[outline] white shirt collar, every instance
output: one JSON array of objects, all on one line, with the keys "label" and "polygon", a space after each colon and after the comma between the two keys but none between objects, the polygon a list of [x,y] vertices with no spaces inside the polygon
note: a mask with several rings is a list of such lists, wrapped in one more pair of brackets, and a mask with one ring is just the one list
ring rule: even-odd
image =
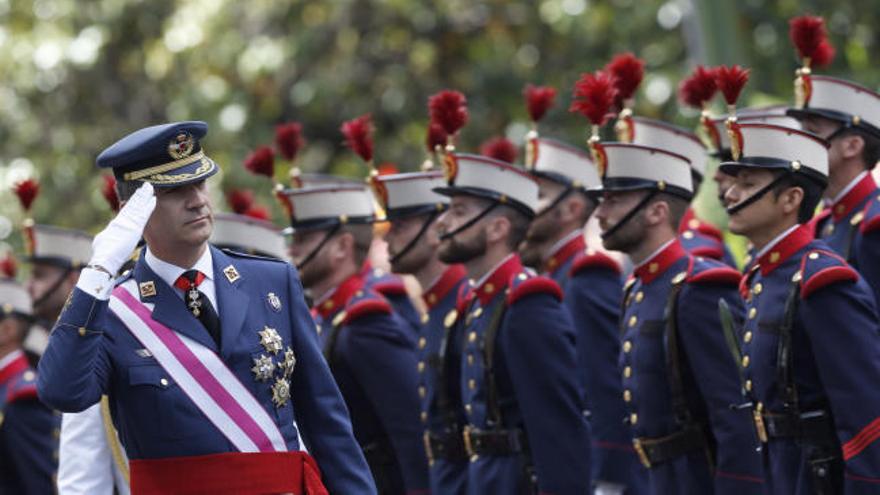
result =
[{"label": "white shirt collar", "polygon": [[183,268],[164,261],[156,257],[147,246],[145,256],[145,260],[148,266],[164,281],[173,288],[177,279],[186,271],[192,269],[198,270],[204,274],[208,280],[213,281],[214,275],[212,257],[210,246],[206,246],[204,253],[192,267],[187,268]]},{"label": "white shirt collar", "polygon": [[674,237],[663,244],[648,256],[639,264],[634,267],[634,271],[640,268],[655,258],[659,254],[667,248],[674,242],[678,239]]},{"label": "white shirt collar", "polygon": [[777,236],[766,245],[754,255],[754,259],[759,259],[773,248],[782,240],[792,232],[801,226],[799,223],[794,225]]},{"label": "white shirt collar", "polygon": [[833,205],[837,203],[845,197],[868,173],[867,171],[863,171],[858,175],[842,190],[838,193],[836,197],[831,200],[830,204]]},{"label": "white shirt collar", "polygon": [[544,259],[545,261],[553,256],[560,250],[569,242],[579,236],[583,236],[583,229],[576,229],[565,236],[554,244],[548,251],[548,255]]},{"label": "white shirt collar", "polygon": [[481,277],[476,283],[472,283],[472,287],[481,287],[491,276],[498,268],[502,266],[510,259],[515,255],[515,253],[511,253],[494,266],[494,267]]}]

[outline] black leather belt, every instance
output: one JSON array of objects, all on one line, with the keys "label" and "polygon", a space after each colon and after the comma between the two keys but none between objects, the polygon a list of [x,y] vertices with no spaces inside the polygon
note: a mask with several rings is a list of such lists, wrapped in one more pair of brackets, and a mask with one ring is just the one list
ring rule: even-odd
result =
[{"label": "black leather belt", "polygon": [[456,429],[442,433],[436,433],[426,430],[423,435],[423,442],[428,461],[432,462],[436,459],[441,459],[458,462],[466,461],[468,458],[461,430]]},{"label": "black leather belt", "polygon": [[465,450],[470,457],[481,455],[494,456],[506,456],[527,451],[527,444],[525,435],[523,431],[519,429],[493,430],[485,431],[479,430],[471,426],[465,426],[462,432],[462,436],[464,441]]},{"label": "black leather belt", "polygon": [[835,428],[830,414],[824,410],[816,410],[803,413],[799,415],[780,413],[763,412],[764,427],[768,438],[795,438],[803,440],[815,445],[826,445],[831,446],[837,443]]},{"label": "black leather belt", "polygon": [[683,430],[667,436],[656,438],[649,438],[643,437],[634,439],[633,444],[641,462],[647,469],[664,462],[669,461],[691,452],[707,449],[708,445],[703,431],[696,427]]}]

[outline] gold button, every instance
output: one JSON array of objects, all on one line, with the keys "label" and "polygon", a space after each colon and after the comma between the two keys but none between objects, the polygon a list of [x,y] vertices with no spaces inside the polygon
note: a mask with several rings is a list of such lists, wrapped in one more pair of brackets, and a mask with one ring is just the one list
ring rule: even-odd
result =
[{"label": "gold button", "polygon": [[623,394],[623,398],[625,402],[629,402],[632,400],[632,396],[631,391],[627,389],[628,390],[624,390]]},{"label": "gold button", "polygon": [[632,348],[632,344],[630,340],[626,340],[623,344],[623,351],[624,353],[628,353],[630,352]]},{"label": "gold button", "polygon": [[419,361],[417,367],[419,373],[423,373],[425,369],[425,362],[423,361]]},{"label": "gold button", "polygon": [[744,337],[743,339],[745,343],[747,343],[751,342],[752,338],[752,333],[751,331],[747,331],[744,335]]},{"label": "gold button", "polygon": [[685,231],[683,234],[684,239],[691,239],[694,237],[694,233],[692,231],[688,230],[689,231]]},{"label": "gold button", "polygon": [[429,319],[429,315],[426,313],[421,315],[421,322],[423,325],[428,323]]},{"label": "gold button", "polygon": [[166,378],[162,378],[161,380],[160,378],[160,383],[163,387],[167,387],[169,383],[167,379]]},{"label": "gold button", "polygon": [[488,294],[492,294],[495,290],[495,289],[494,285],[490,282],[488,283],[486,283],[484,287],[484,291]]},{"label": "gold button", "polygon": [[626,378],[630,378],[632,374],[632,369],[630,366],[626,366],[623,371],[623,376]]},{"label": "gold button", "polygon": [[762,292],[763,288],[762,284],[759,282],[757,283],[756,283],[753,289],[753,293],[756,295],[760,294]]},{"label": "gold button", "polygon": [[475,331],[471,331],[468,336],[468,341],[472,343],[476,341],[476,339],[477,335]]},{"label": "gold button", "polygon": [[747,368],[748,367],[750,363],[750,359],[748,355],[746,355],[742,357],[742,366],[743,368]]},{"label": "gold button", "polygon": [[654,273],[656,273],[659,269],[659,264],[655,262],[653,262],[649,264],[649,272],[653,274]]},{"label": "gold button", "polygon": [[420,414],[420,418],[423,423],[426,423],[428,419],[428,414],[426,411],[422,411]]},{"label": "gold button", "polygon": [[746,390],[747,391],[751,391],[753,385],[751,380],[746,380],[744,385]]},{"label": "gold button", "polygon": [[474,390],[476,387],[476,383],[474,379],[469,379],[468,382],[468,387],[470,390]]},{"label": "gold button", "polygon": [[85,336],[87,332],[86,328],[84,327],[80,327],[78,330],[79,335],[81,336]]},{"label": "gold button", "polygon": [[781,256],[782,255],[778,252],[775,251],[770,253],[770,255],[769,259],[770,263],[774,263],[778,262]]},{"label": "gold button", "polygon": [[465,407],[466,412],[468,415],[472,414],[472,405],[470,404],[466,404]]},{"label": "gold button", "polygon": [[469,353],[467,356],[467,361],[468,365],[472,366],[474,362],[474,355]]},{"label": "gold button", "polygon": [[477,307],[471,314],[471,315],[473,318],[477,318],[481,316],[483,311],[482,307]]},{"label": "gold button", "polygon": [[419,386],[418,391],[420,398],[425,398],[426,396],[426,388],[423,386]]},{"label": "gold button", "polygon": [[632,316],[631,316],[628,322],[628,326],[630,327],[634,327],[637,323],[638,320],[636,316],[634,315]]},{"label": "gold button", "polygon": [[748,318],[750,319],[754,319],[757,315],[757,310],[755,307],[751,307],[748,313]]},{"label": "gold button", "polygon": [[428,295],[427,299],[429,304],[435,304],[437,300],[437,298],[436,294],[432,293]]},{"label": "gold button", "polygon": [[633,425],[637,424],[638,420],[638,415],[635,413],[631,413],[630,416],[630,424]]},{"label": "gold button", "polygon": [[814,260],[815,260],[819,258],[819,254],[815,252],[809,254],[809,259]]},{"label": "gold button", "polygon": [[420,337],[418,343],[419,350],[420,349],[424,349],[426,345],[426,338],[424,337]]},{"label": "gold button", "polygon": [[639,303],[640,302],[643,300],[644,296],[644,295],[643,291],[638,291],[635,295],[635,302]]}]

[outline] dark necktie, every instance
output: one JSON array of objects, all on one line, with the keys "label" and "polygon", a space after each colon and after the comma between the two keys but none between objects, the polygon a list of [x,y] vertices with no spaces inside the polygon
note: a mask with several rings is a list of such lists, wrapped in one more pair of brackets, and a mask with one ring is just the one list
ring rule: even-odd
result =
[{"label": "dark necktie", "polygon": [[218,316],[210,301],[204,293],[198,290],[198,286],[205,280],[206,275],[196,270],[188,270],[181,275],[175,282],[174,286],[184,291],[184,301],[188,311],[192,313],[203,325],[207,330],[219,348],[221,340],[220,323]]}]

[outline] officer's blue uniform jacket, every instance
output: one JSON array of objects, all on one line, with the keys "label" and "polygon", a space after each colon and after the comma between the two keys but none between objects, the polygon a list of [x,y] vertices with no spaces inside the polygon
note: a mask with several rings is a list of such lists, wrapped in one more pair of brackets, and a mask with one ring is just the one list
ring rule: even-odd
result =
[{"label": "officer's blue uniform jacket", "polygon": [[[460,373],[460,341],[456,333],[457,303],[460,292],[469,286],[464,267],[451,264],[431,287],[426,288],[422,296],[427,311],[417,345],[418,357],[417,369],[420,389],[426,391],[420,397],[420,418],[425,431],[423,435],[432,435],[445,445],[455,444],[459,449],[430,459],[430,482],[431,494],[457,494],[465,492],[468,460],[463,449],[461,429],[465,422],[459,393]],[[441,390],[440,380],[446,385]]]},{"label": "officer's blue uniform jacket", "polygon": [[[637,440],[645,443],[679,433],[695,423],[714,449],[707,449],[706,441],[694,443],[664,462],[652,463],[649,472],[649,494],[742,494],[763,492],[760,458],[756,450],[758,443],[747,409],[734,410],[730,406],[743,403],[740,380],[734,359],[726,343],[719,317],[718,305],[721,298],[728,302],[735,318],[741,316],[742,305],[737,292],[740,273],[716,261],[690,256],[676,238],[634,270],[634,277],[627,282],[621,325],[623,337],[619,362],[628,421]],[[681,284],[675,314],[676,337],[674,348],[665,316],[674,284]],[[680,376],[683,409],[674,407],[673,383],[676,368]],[[677,348],[679,366],[671,366],[670,351]]]},{"label": "officer's blue uniform jacket", "polygon": [[732,267],[736,267],[735,260],[723,240],[723,234],[717,227],[697,218],[693,209],[688,208],[685,213],[679,226],[679,240],[686,251],[692,255],[721,261]]},{"label": "officer's blue uniform jacket", "polygon": [[622,290],[621,270],[617,262],[605,254],[587,248],[581,231],[577,231],[575,236],[563,244],[547,258],[544,264],[544,274],[550,277],[562,287],[565,305],[571,316],[577,333],[578,369],[582,382],[581,391],[592,432],[592,480],[626,485],[629,493],[639,493],[643,488],[646,474],[633,450],[631,430],[620,420],[625,416],[620,377],[615,363],[620,350],[620,339],[618,328]]},{"label": "officer's blue uniform jacket", "polygon": [[427,462],[422,442],[417,392],[416,353],[416,337],[393,312],[389,302],[378,293],[366,288],[363,274],[355,274],[344,281],[327,298],[317,303],[313,312],[319,328],[324,353],[350,412],[355,435],[368,461],[380,493],[425,493],[428,488]]},{"label": "officer's blue uniform jacket", "polygon": [[57,468],[57,440],[60,424],[59,418],[37,399],[35,372],[30,366],[23,352],[13,350],[14,354],[6,355],[6,364],[0,368],[0,493],[7,494],[38,495],[55,493],[54,479]]},{"label": "officer's blue uniform jacket", "polygon": [[[746,302],[747,316],[741,341],[745,388],[759,410],[772,417],[793,413],[812,418],[824,417],[827,425],[834,457],[844,461],[844,489],[833,493],[863,494],[880,492],[880,400],[874,391],[880,379],[880,331],[873,297],[865,281],[821,240],[814,240],[810,226],[800,226],[765,251],[749,269],[740,289]],[[790,435],[775,435],[773,426],[765,419],[770,441],[766,448],[766,477],[768,493],[805,494],[815,493],[807,458],[815,448]],[[791,381],[781,380],[780,373],[787,368],[778,364],[786,301],[791,295],[795,303],[790,333]],[[789,400],[783,383],[794,383],[795,402]]]},{"label": "officer's blue uniform jacket", "polygon": [[421,332],[421,316],[410,299],[403,280],[398,276],[380,269],[374,268],[367,262],[364,266],[361,274],[364,281],[364,287],[380,294],[390,303],[394,313],[405,322],[408,328],[412,330],[414,336]]},{"label": "officer's blue uniform jacket", "polygon": [[[590,439],[589,426],[582,413],[583,407],[577,375],[576,336],[570,317],[561,302],[562,291],[553,280],[528,274],[524,270],[518,256],[512,255],[470,291],[470,300],[459,316],[463,348],[460,390],[469,429],[490,433],[494,425],[504,432],[506,446],[489,453],[481,449],[478,440],[470,441],[473,454],[469,465],[468,494],[524,494],[524,471],[533,471],[539,493],[586,494],[590,486]],[[486,356],[491,348],[494,355],[493,364],[500,424],[492,425]],[[486,336],[498,314],[501,319],[493,342]]]},{"label": "officer's blue uniform jacket", "polygon": [[822,239],[854,268],[858,271],[874,292],[876,299],[880,300],[880,192],[871,174],[866,172],[846,194],[817,216],[814,221],[817,237]]},{"label": "officer's blue uniform jacket", "polygon": [[[153,282],[155,295],[141,294],[141,302],[155,304],[152,317],[177,332],[213,349],[276,421],[289,449],[298,449],[303,442],[319,465],[325,485],[333,493],[373,493],[375,489],[361,451],[354,439],[345,404],[322,356],[297,273],[284,262],[224,251],[211,247],[217,302],[222,335],[220,349],[170,286],[152,271],[141,256],[130,275],[137,283]],[[130,460],[165,458],[235,452],[235,447],[212,424],[109,309],[109,304],[77,288],[56,324],[39,367],[38,389],[41,399],[64,412],[78,412],[99,401],[102,394],[109,395],[114,422]],[[297,361],[290,379],[291,398],[280,407],[274,405],[271,381],[258,381],[253,370],[256,358],[267,354],[258,332],[268,326],[277,330],[285,349],[291,348]],[[284,368],[278,365],[276,372],[283,374]],[[294,419],[303,430],[295,429]]]}]

